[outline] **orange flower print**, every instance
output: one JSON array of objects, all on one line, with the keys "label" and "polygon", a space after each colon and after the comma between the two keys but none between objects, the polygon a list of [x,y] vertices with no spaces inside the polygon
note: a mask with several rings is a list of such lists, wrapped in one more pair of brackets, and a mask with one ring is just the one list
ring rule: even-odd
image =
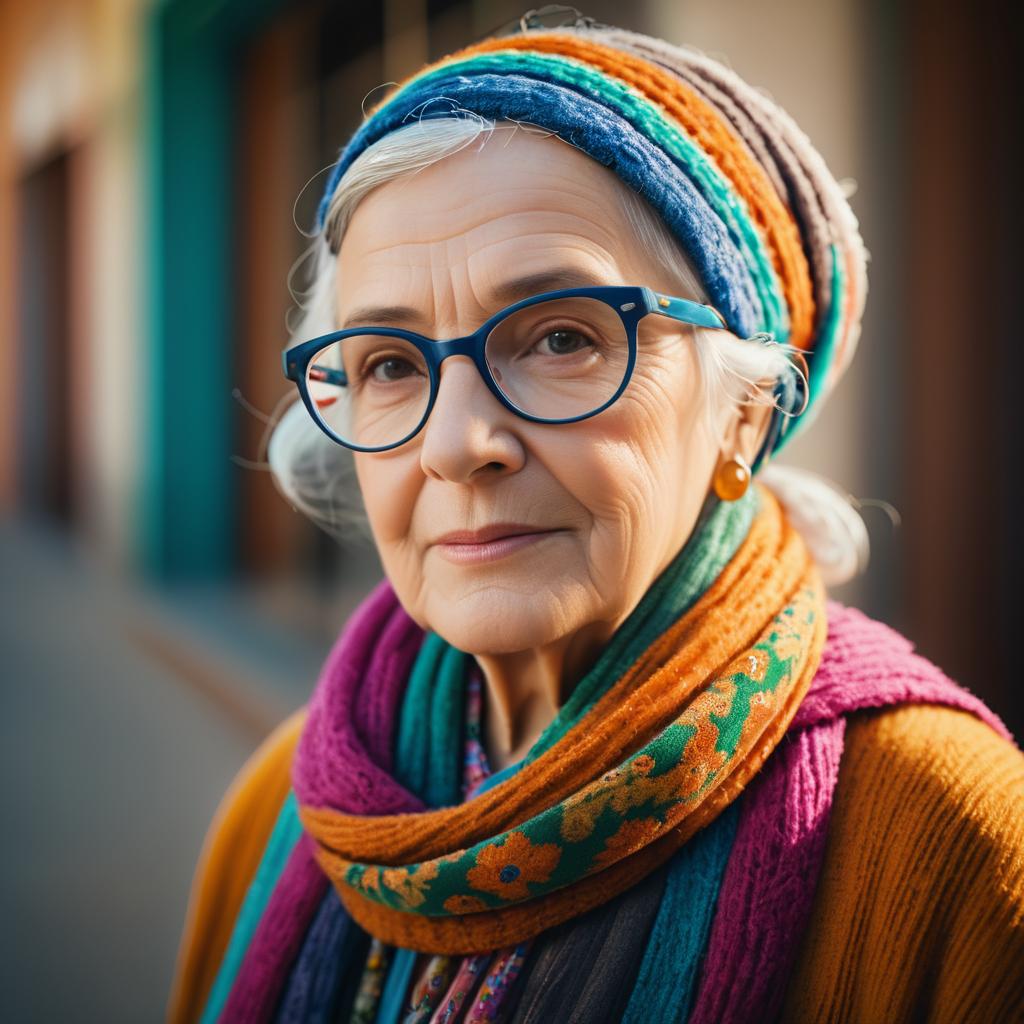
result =
[{"label": "orange flower print", "polygon": [[479,912],[488,909],[487,904],[478,897],[461,894],[449,896],[443,903],[444,909],[453,914],[465,914]]},{"label": "orange flower print", "polygon": [[479,853],[476,866],[467,872],[468,882],[476,889],[492,893],[510,901],[527,899],[531,894],[526,883],[548,881],[561,856],[561,848],[555,844],[535,844],[523,833],[515,831],[508,834],[504,842],[486,845]]},{"label": "orange flower print", "polygon": [[411,909],[420,906],[426,898],[425,891],[438,874],[438,862],[427,861],[419,865],[415,872],[403,867],[387,867],[381,873],[381,880],[388,889],[404,902],[406,907]]},{"label": "orange flower print", "polygon": [[378,896],[380,888],[380,868],[375,865],[363,865],[350,863],[344,877],[346,883],[356,889],[370,896]]},{"label": "orange flower print", "polygon": [[628,855],[654,838],[663,828],[662,823],[653,817],[624,821],[616,832],[607,839],[604,850],[593,858],[594,870],[602,869]]}]

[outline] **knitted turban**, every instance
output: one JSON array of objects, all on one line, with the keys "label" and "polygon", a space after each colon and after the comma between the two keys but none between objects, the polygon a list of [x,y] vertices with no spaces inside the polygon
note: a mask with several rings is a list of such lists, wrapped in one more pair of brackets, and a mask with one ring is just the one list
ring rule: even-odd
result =
[{"label": "knitted turban", "polygon": [[856,219],[835,179],[802,131],[785,112],[727,68],[697,52],[607,25],[539,30],[486,39],[428,65],[403,82],[369,114],[338,157],[318,209],[318,227],[323,228],[331,199],[346,169],[373,143],[410,121],[465,112],[489,119],[526,122],[549,130],[608,167],[649,202],[681,244],[701,278],[711,304],[721,312],[732,332],[745,339],[763,331],[801,351],[808,364],[809,398],[801,415],[775,416],[764,455],[771,455],[812,418],[851,360],[857,342],[867,286],[866,255]]}]

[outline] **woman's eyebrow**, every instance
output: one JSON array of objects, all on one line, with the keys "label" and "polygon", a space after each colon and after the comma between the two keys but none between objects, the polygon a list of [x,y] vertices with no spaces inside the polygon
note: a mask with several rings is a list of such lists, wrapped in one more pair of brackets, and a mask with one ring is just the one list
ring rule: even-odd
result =
[{"label": "woman's eyebrow", "polygon": [[598,286],[610,283],[593,272],[581,268],[561,267],[542,271],[519,277],[496,286],[490,293],[490,297],[495,307],[505,306],[527,297],[544,292],[567,288]]},{"label": "woman's eyebrow", "polygon": [[[566,288],[598,286],[609,282],[595,273],[581,268],[562,267],[531,273],[496,285],[488,292],[489,306],[493,311],[539,293]],[[401,325],[424,320],[422,311],[414,307],[394,305],[381,306],[370,305],[356,308],[346,319],[341,329],[364,325]]]},{"label": "woman's eyebrow", "polygon": [[341,326],[342,331],[357,326],[398,326],[423,319],[421,311],[413,307],[403,306],[364,306],[356,309],[349,315]]}]

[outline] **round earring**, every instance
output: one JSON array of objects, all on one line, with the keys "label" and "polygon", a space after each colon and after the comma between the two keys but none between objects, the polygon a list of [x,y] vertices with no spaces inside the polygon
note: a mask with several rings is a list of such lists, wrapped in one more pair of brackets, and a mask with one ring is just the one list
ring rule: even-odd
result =
[{"label": "round earring", "polygon": [[736,454],[717,468],[714,477],[713,484],[716,495],[723,501],[734,501],[740,498],[747,490],[751,477],[750,467],[740,455]]}]

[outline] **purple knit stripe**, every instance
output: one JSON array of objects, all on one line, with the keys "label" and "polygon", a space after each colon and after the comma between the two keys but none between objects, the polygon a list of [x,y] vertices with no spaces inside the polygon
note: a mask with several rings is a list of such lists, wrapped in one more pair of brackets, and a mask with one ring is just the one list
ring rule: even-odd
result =
[{"label": "purple knit stripe", "polygon": [[312,840],[304,834],[294,848],[255,931],[219,1020],[220,1024],[260,1024],[271,1019],[291,965],[298,954],[310,923],[325,893],[329,881],[314,859]]},{"label": "purple knit stripe", "polygon": [[424,633],[401,607],[388,580],[382,580],[355,612],[329,655],[311,699],[307,719],[293,762],[292,782],[301,806],[329,807],[345,813],[383,815],[424,809],[422,803],[394,779],[390,772],[390,746],[398,702]]},{"label": "purple knit stripe", "polygon": [[884,623],[870,618],[858,609],[831,600],[827,602],[829,625],[827,642],[811,689],[799,707],[790,730],[831,720],[840,715],[863,709],[905,702],[928,702],[948,705],[974,714],[1011,742],[1015,739],[1000,718],[966,688],[952,680],[935,665],[914,651],[913,643]]},{"label": "purple knit stripe", "polygon": [[825,849],[833,795],[843,749],[845,719],[841,718],[797,733],[779,745],[749,788],[721,885],[693,1010],[686,1024],[737,1024],[757,1020],[770,1020],[785,991],[798,941],[806,926]]},{"label": "purple knit stripe", "polygon": [[[359,688],[356,698],[355,716],[358,734],[364,745],[367,757],[390,775],[392,771],[394,728],[399,716],[399,704],[413,664],[426,634],[409,616],[396,599],[394,608],[376,644],[365,682]],[[333,805],[340,797],[333,792],[323,795]]]}]

